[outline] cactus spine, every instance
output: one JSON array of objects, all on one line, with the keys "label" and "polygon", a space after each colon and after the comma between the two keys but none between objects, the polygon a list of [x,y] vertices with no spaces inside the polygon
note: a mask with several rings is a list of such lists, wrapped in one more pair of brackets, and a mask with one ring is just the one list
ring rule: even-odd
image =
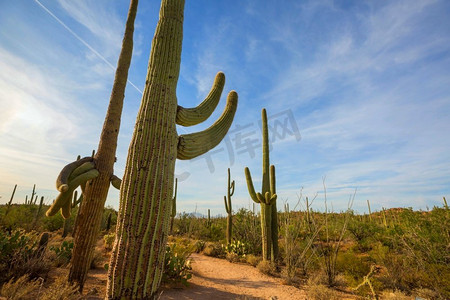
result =
[{"label": "cactus spine", "polygon": [[275,261],[278,256],[278,231],[276,201],[277,196],[276,192],[275,171],[275,167],[270,165],[269,154],[268,129],[267,122],[267,114],[265,109],[262,110],[263,158],[262,160],[263,164],[262,193],[256,193],[254,187],[250,171],[248,167],[245,168],[245,172],[249,193],[253,201],[261,205],[261,220],[262,240],[263,260],[268,260]]},{"label": "cactus spine", "polygon": [[235,188],[235,183],[234,179],[230,184],[231,179],[230,170],[230,168],[228,168],[228,177],[227,192],[227,196],[224,196],[224,199],[225,209],[227,213],[227,228],[226,233],[227,245],[231,244],[232,236],[232,208],[231,197],[233,196]]},{"label": "cactus spine", "polygon": [[173,227],[174,221],[176,214],[176,209],[177,191],[177,178],[175,178],[175,182],[174,195],[172,198],[171,218],[170,223],[170,234],[173,234]]},{"label": "cactus spine", "polygon": [[191,159],[205,153],[220,143],[231,125],[237,106],[237,93],[233,91],[229,93],[225,110],[221,117],[209,128],[201,132],[177,136],[176,124],[187,126],[195,125],[209,117],[218,103],[225,79],[223,73],[218,73],[211,91],[203,103],[196,108],[186,109],[177,104],[176,89],[180,70],[183,29],[184,0],[162,0],[158,23],[152,45],[145,87],[132,139],[130,145],[123,179],[120,191],[120,206],[116,234],[116,241],[112,252],[108,274],[107,299],[154,299],[157,295],[164,267],[165,248],[168,235],[171,210],[171,200],[173,193],[175,163],[176,159]]}]

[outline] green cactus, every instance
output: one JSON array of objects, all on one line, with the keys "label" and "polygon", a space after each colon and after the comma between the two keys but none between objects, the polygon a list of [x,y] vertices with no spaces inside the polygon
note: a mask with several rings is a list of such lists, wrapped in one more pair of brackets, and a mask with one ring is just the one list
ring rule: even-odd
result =
[{"label": "green cactus", "polygon": [[34,198],[36,194],[35,191],[36,184],[34,184],[32,192],[29,203],[27,204],[31,204],[29,205],[33,204],[33,201],[35,201]]},{"label": "green cactus", "polygon": [[206,227],[210,229],[211,231],[211,226],[212,224],[210,214],[210,209],[208,209],[207,214]]},{"label": "green cactus", "polygon": [[224,199],[225,209],[227,213],[227,226],[226,235],[227,245],[231,244],[232,236],[232,208],[231,197],[233,196],[235,188],[235,183],[234,179],[230,184],[231,179],[230,170],[230,168],[228,168],[228,175],[227,192],[227,196],[224,196]]},{"label": "green cactus", "polygon": [[448,210],[448,208],[449,208],[445,197],[443,197],[444,207],[444,208]]},{"label": "green cactus", "polygon": [[106,230],[107,231],[109,231],[111,227],[112,217],[112,212],[110,212],[107,219]]},{"label": "green cactus", "polygon": [[170,229],[169,233],[172,234],[173,234],[173,227],[174,221],[176,214],[176,209],[177,191],[177,178],[175,178],[175,182],[174,195],[172,198],[171,216],[170,225]]},{"label": "green cactus", "polygon": [[263,260],[269,260],[274,261],[278,259],[278,227],[276,201],[277,197],[275,179],[275,167],[270,165],[269,154],[268,128],[267,123],[267,114],[264,108],[262,112],[263,158],[262,160],[263,164],[262,193],[256,193],[254,187],[250,171],[248,167],[245,168],[245,172],[247,183],[249,193],[253,201],[261,205],[261,220],[262,238]]},{"label": "green cactus", "polygon": [[5,213],[5,217],[8,213],[10,208],[11,207],[15,192],[16,192],[17,185],[16,183],[12,193],[11,197],[8,203],[7,202],[7,207]]},{"label": "green cactus", "polygon": [[369,200],[367,198],[368,212],[370,221],[372,221],[371,209]]},{"label": "green cactus", "polygon": [[44,196],[41,196],[40,201],[37,212],[36,213],[34,219],[32,228],[33,227],[34,229],[36,225],[39,218],[40,218],[41,210],[43,206],[44,200]]},{"label": "green cactus", "polygon": [[128,155],[120,192],[120,206],[116,234],[116,241],[112,252],[108,274],[107,299],[152,299],[156,297],[164,268],[164,257],[169,228],[174,181],[175,159],[191,159],[205,153],[216,146],[223,139],[232,123],[237,106],[237,93],[233,91],[229,93],[225,110],[221,117],[209,128],[201,132],[177,136],[176,124],[187,126],[198,124],[209,117],[218,103],[224,84],[224,73],[218,73],[211,91],[207,98],[196,108],[186,109],[177,104],[176,89],[180,70],[183,29],[184,0],[163,0],[161,4],[160,16],[152,44],[145,87]]}]

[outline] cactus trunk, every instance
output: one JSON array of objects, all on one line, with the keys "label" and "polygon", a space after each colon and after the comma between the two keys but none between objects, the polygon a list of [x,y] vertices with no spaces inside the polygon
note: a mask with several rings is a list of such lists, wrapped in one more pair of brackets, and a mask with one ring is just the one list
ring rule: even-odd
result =
[{"label": "cactus trunk", "polygon": [[272,248],[273,247],[272,242],[272,205],[264,204],[266,203],[261,203],[261,217],[262,239],[262,249],[263,259],[265,260],[269,260],[273,261]]},{"label": "cactus trunk", "polygon": [[74,245],[69,276],[69,281],[78,283],[82,291],[92,259],[95,245],[100,228],[104,206],[109,189],[110,181],[113,174],[113,167],[114,163],[123,104],[124,94],[128,76],[128,71],[131,60],[133,45],[134,19],[136,15],[138,0],[131,0],[130,6],[127,18],[124,36],[122,44],[122,49],[119,58],[109,104],[104,124],[101,135],[97,153],[95,157],[95,166],[99,173],[98,177],[87,183],[83,195],[83,200],[79,208],[79,212],[77,218],[77,224],[74,236]]},{"label": "cactus trunk", "polygon": [[163,272],[165,249],[169,228],[169,222],[171,214],[175,164],[175,159],[191,159],[208,151],[217,145],[223,138],[231,125],[237,105],[237,95],[234,91],[229,94],[225,112],[211,127],[201,132],[178,136],[176,130],[176,124],[192,126],[206,119],[198,114],[208,117],[212,112],[220,99],[220,93],[224,83],[224,74],[219,73],[212,91],[205,101],[198,109],[185,109],[177,105],[176,90],[180,67],[183,26],[184,0],[163,0],[161,4],[160,17],[152,44],[147,76],[144,92],[128,154],[125,171],[120,190],[120,205],[116,233],[116,238],[111,256],[108,274],[107,299],[151,299],[156,298]]}]

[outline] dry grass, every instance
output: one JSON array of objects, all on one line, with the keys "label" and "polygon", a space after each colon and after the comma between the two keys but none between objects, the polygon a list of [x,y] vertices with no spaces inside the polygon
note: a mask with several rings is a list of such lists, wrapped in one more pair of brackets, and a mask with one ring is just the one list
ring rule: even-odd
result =
[{"label": "dry grass", "polygon": [[42,279],[29,280],[28,275],[23,275],[16,280],[13,278],[2,286],[0,293],[1,296],[9,300],[32,299],[31,294],[40,289],[42,285]]}]

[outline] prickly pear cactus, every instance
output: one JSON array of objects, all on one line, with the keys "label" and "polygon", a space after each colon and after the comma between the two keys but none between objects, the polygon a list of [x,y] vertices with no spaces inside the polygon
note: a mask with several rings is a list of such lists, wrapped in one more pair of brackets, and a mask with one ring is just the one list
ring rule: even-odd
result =
[{"label": "prickly pear cactus", "polygon": [[183,30],[184,0],[162,0],[159,19],[152,45],[145,87],[131,143],[129,149],[125,172],[120,188],[120,206],[116,234],[116,239],[111,257],[108,277],[107,292],[107,299],[152,299],[156,297],[163,271],[165,249],[169,228],[169,220],[171,214],[175,164],[176,159],[191,159],[205,153],[217,145],[224,137],[232,123],[237,106],[237,93],[233,91],[229,93],[226,107],[221,117],[209,128],[203,131],[179,136],[176,130],[176,124],[187,126],[198,124],[209,117],[218,103],[224,84],[224,73],[218,73],[210,93],[198,107],[187,109],[177,104],[176,90],[180,67]]}]

